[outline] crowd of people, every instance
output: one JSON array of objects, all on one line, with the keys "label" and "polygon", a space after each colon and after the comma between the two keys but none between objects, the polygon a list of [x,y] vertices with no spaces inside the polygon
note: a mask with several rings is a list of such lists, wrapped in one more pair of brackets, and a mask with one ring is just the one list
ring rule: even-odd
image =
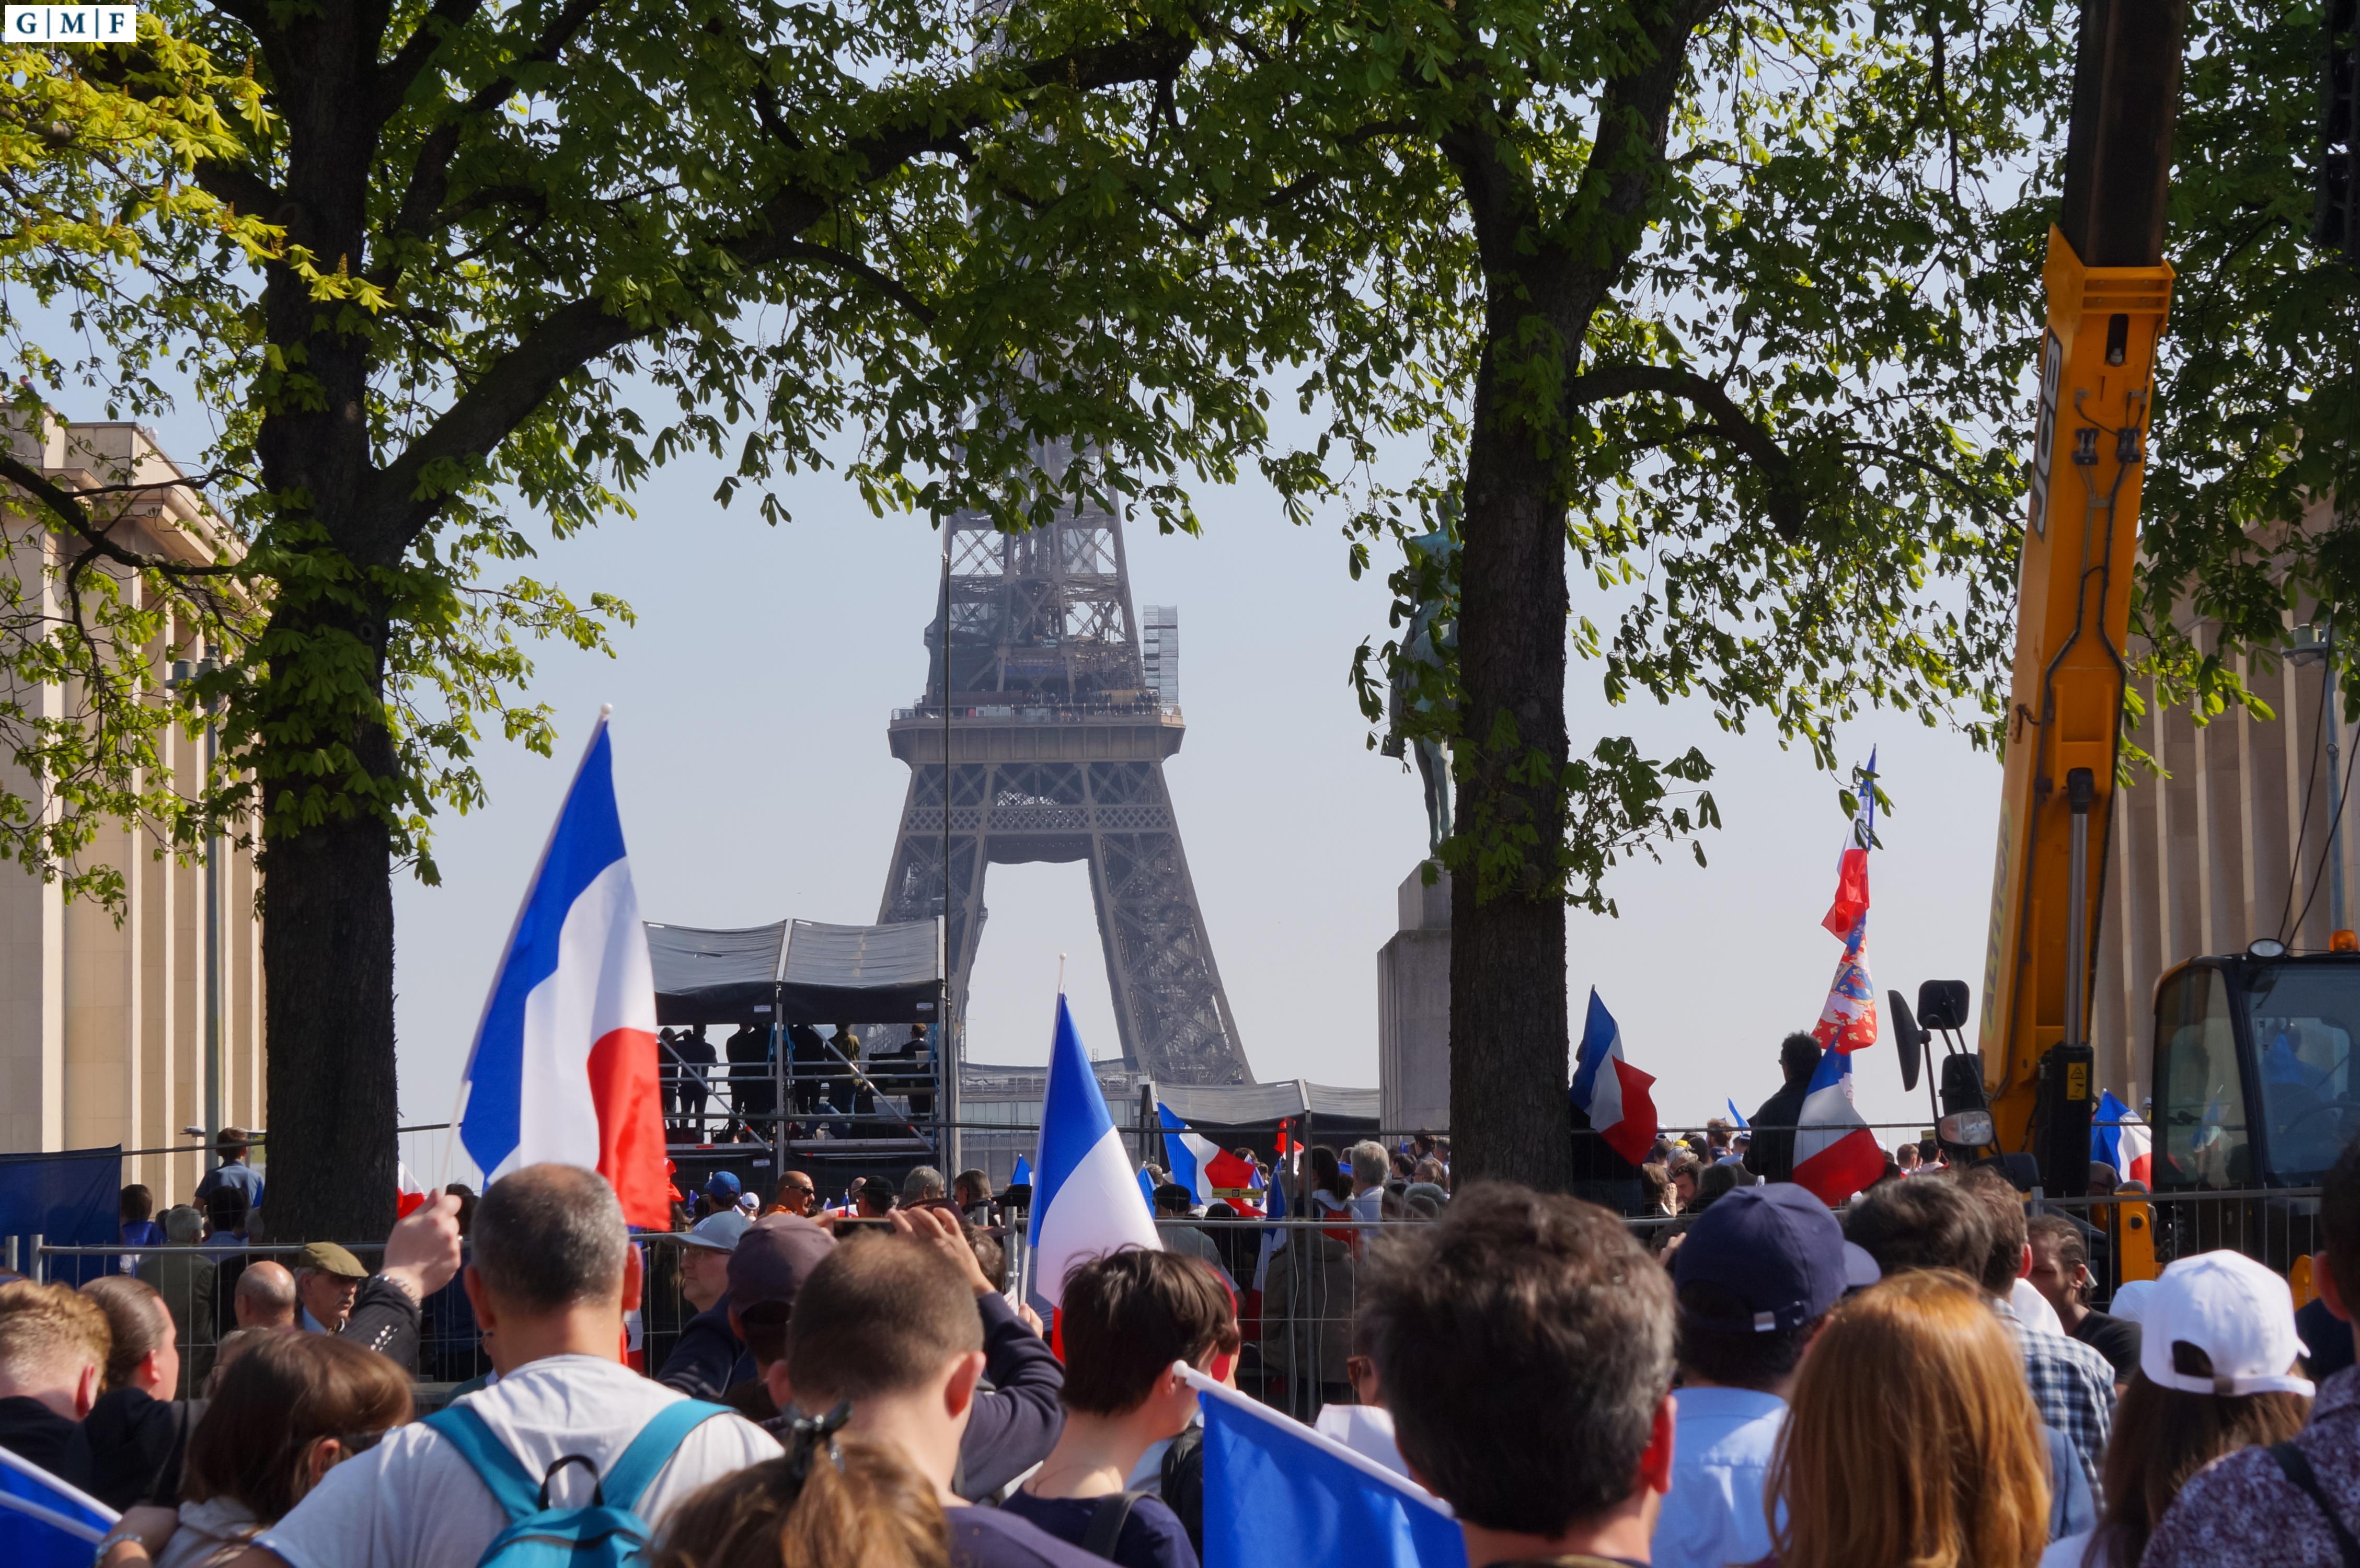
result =
[{"label": "crowd of people", "polygon": [[[671,1247],[693,1317],[659,1367],[635,1370],[628,1317],[649,1252],[595,1172],[544,1164],[428,1201],[394,1227],[374,1269],[339,1247],[308,1247],[293,1270],[257,1257],[214,1288],[233,1323],[197,1368],[174,1262],[175,1213],[125,1218],[148,1263],[82,1284],[0,1281],[0,1446],[125,1512],[98,1561],[187,1568],[402,1568],[497,1561],[508,1541],[599,1539],[669,1568],[1118,1564],[1195,1568],[1205,1539],[1206,1456],[1190,1370],[1277,1402],[1307,1396],[1324,1432],[1438,1496],[1458,1519],[1470,1568],[1539,1563],[1708,1568],[2116,1568],[2360,1562],[2360,1399],[2348,1303],[2360,1305],[2360,1148],[2336,1164],[2319,1198],[2319,1299],[2300,1325],[2287,1280],[2233,1251],[2191,1255],[2096,1309],[2084,1225],[2028,1206],[1996,1165],[1897,1169],[1841,1210],[1750,1169],[1743,1130],[1712,1126],[1660,1161],[1676,1233],[1577,1198],[1484,1182],[1453,1194],[1445,1140],[1302,1151],[1298,1223],[1282,1231],[1196,1210],[1190,1189],[1150,1176],[1165,1245],[1093,1257],[1065,1279],[1054,1342],[1011,1287],[1001,1206],[980,1171],[865,1178],[839,1206],[791,1171],[763,1203],[721,1175],[684,1200]],[[490,1367],[421,1420],[416,1375],[425,1305],[450,1290],[464,1297]],[[211,1184],[197,1240],[238,1241],[232,1199],[261,1196],[251,1169]]]},{"label": "crowd of people", "polygon": [[785,1137],[813,1139],[890,1136],[934,1112],[934,1062],[928,1026],[913,1024],[904,1039],[872,1040],[866,1049],[852,1026],[838,1023],[828,1036],[807,1023],[788,1025],[783,1061],[771,1029],[741,1023],[716,1049],[702,1024],[659,1030],[659,1057],[668,1137],[674,1143],[770,1142],[775,1135],[782,1079],[791,1108]]}]

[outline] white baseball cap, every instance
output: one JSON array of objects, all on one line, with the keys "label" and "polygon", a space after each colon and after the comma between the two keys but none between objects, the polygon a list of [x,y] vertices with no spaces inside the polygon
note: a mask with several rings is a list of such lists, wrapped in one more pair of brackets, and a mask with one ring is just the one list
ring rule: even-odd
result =
[{"label": "white baseball cap", "polygon": [[738,1241],[750,1227],[751,1223],[745,1214],[732,1208],[711,1215],[699,1222],[682,1236],[682,1245],[726,1252],[734,1251]]},{"label": "white baseball cap", "polygon": [[2140,1323],[2147,1300],[2157,1288],[2153,1280],[2125,1281],[2117,1287],[2106,1309],[2110,1315],[2134,1323]]},{"label": "white baseball cap", "polygon": [[[2314,1384],[2287,1370],[2299,1357],[2309,1354],[2297,1331],[2289,1283],[2252,1258],[2221,1249],[2176,1261],[2165,1269],[2152,1293],[2142,1302],[2140,1372],[2159,1387],[2194,1393],[2241,1396],[2274,1391],[2312,1396]],[[2175,1370],[2172,1346],[2181,1341],[2195,1346],[2210,1359],[2213,1376],[2205,1377]]]}]

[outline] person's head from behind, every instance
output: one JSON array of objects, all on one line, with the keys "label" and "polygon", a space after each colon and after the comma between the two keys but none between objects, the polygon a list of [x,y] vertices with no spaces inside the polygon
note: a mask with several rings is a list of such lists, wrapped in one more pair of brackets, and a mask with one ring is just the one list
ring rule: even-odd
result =
[{"label": "person's head from behind", "polygon": [[1312,1189],[1340,1197],[1348,1195],[1348,1189],[1336,1151],[1323,1145],[1314,1147],[1309,1150]]},{"label": "person's head from behind", "polygon": [[149,1283],[128,1275],[104,1275],[82,1286],[80,1293],[97,1304],[107,1319],[111,1345],[104,1370],[105,1389],[137,1388],[154,1399],[169,1400],[177,1396],[181,1362],[176,1326],[159,1292]]},{"label": "person's head from behind", "polygon": [[880,1218],[890,1214],[895,1205],[895,1195],[890,1186],[881,1178],[871,1177],[864,1180],[857,1194],[857,1205],[859,1218]]},{"label": "person's head from behind", "polygon": [[1920,1151],[1916,1141],[1907,1141],[1897,1146],[1893,1152],[1893,1162],[1904,1172],[1915,1171],[1920,1164]]},{"label": "person's head from behind", "polygon": [[190,1439],[182,1493],[188,1501],[230,1500],[245,1506],[266,1526],[283,1517],[336,1465],[374,1444],[382,1433],[410,1420],[410,1379],[395,1363],[350,1341],[324,1334],[276,1333],[258,1335],[217,1378],[213,1398]]},{"label": "person's head from behind", "polygon": [[1990,1233],[1990,1244],[1978,1277],[1986,1294],[2002,1299],[2009,1295],[2015,1280],[2024,1276],[2029,1267],[2028,1220],[2023,1198],[2008,1177],[1995,1164],[1971,1167],[1955,1177],[1957,1186],[1983,1207]]},{"label": "person's head from behind", "polygon": [[224,1163],[243,1161],[247,1154],[251,1135],[245,1129],[232,1126],[226,1126],[220,1129],[216,1138],[216,1152]]},{"label": "person's head from behind", "polygon": [[1381,1187],[1392,1174],[1390,1157],[1382,1145],[1374,1140],[1364,1140],[1353,1145],[1349,1152],[1352,1181],[1356,1192]]},{"label": "person's head from behind", "polygon": [[2314,1390],[2295,1364],[2301,1351],[2288,1283],[2258,1262],[2231,1252],[2212,1252],[2174,1262],[2166,1269],[2141,1303],[2141,1362],[2118,1402],[2102,1473],[2107,1504],[2097,1531],[2098,1563],[2134,1565],[2179,1491],[2198,1470],[2228,1453],[2249,1446],[2267,1446],[2290,1439],[2308,1421]]},{"label": "person's head from behind", "polygon": [[102,1392],[113,1345],[107,1317],[98,1302],[62,1284],[15,1279],[0,1285],[0,1397],[28,1397],[68,1420],[81,1421]]},{"label": "person's head from behind", "polygon": [[1807,1083],[1822,1059],[1822,1048],[1810,1033],[1797,1031],[1785,1036],[1780,1047],[1781,1069],[1786,1083],[1790,1085]]},{"label": "person's head from behind", "polygon": [[2047,1444],[2011,1333],[1986,1306],[1972,1277],[1946,1269],[1913,1269],[1866,1290],[1837,1308],[1803,1361],[1769,1480],[1775,1553],[1782,1568],[1876,1568],[1905,1563],[1933,1568],[1980,1568],[2036,1563],[2047,1541],[2049,1506]]},{"label": "person's head from behind", "polygon": [[202,1212],[190,1205],[175,1205],[165,1210],[161,1221],[168,1244],[179,1246],[193,1245],[203,1239],[204,1217]]},{"label": "person's head from behind", "polygon": [[791,1433],[788,1453],[709,1484],[679,1503],[669,1514],[651,1559],[656,1568],[949,1568],[948,1526],[934,1487],[893,1444],[842,1434],[810,1435]]},{"label": "person's head from behind", "polygon": [[1194,1194],[1188,1187],[1175,1182],[1167,1182],[1157,1187],[1154,1192],[1154,1208],[1160,1217],[1185,1218],[1189,1215],[1193,1203]]},{"label": "person's head from behind", "polygon": [[248,1217],[247,1195],[242,1188],[224,1184],[215,1188],[207,1197],[207,1221],[211,1235],[226,1236],[244,1234]]},{"label": "person's head from behind", "polygon": [[901,1194],[904,1203],[913,1203],[944,1198],[945,1192],[945,1180],[940,1171],[931,1166],[921,1165],[912,1169],[903,1181]]},{"label": "person's head from behind", "polygon": [[1666,1165],[1650,1160],[1637,1167],[1644,1197],[1647,1200],[1651,1212],[1663,1214],[1677,1214],[1679,1206],[1677,1195]]},{"label": "person's head from behind", "polygon": [[1673,1277],[1678,1302],[1678,1360],[1687,1381],[1784,1394],[1808,1345],[1847,1288],[1851,1271],[1841,1229],[1822,1203],[1800,1187],[1778,1184],[1736,1190],[1713,1203],[1688,1232],[1674,1261]]},{"label": "person's head from behind", "polygon": [[782,1359],[765,1369],[764,1381],[780,1408],[820,1418],[848,1400],[853,1432],[898,1443],[921,1474],[939,1487],[948,1487],[984,1363],[982,1321],[972,1291],[960,1270],[923,1240],[899,1235],[865,1236],[833,1247],[809,1272],[795,1298]]},{"label": "person's head from behind", "polygon": [[2360,1312],[2360,1140],[2347,1147],[2322,1181],[2319,1214],[2319,1233],[2324,1266],[2315,1273],[2321,1295],[2334,1316],[2348,1324]]},{"label": "person's head from behind", "polygon": [[124,1187],[120,1192],[119,1217],[126,1225],[149,1221],[155,1209],[152,1191],[146,1184],[131,1184]]},{"label": "person's head from behind", "polygon": [[961,1209],[970,1209],[989,1203],[991,1194],[989,1176],[983,1170],[971,1168],[958,1173],[954,1183],[953,1199]]},{"label": "person's head from behind", "polygon": [[621,1333],[621,1298],[628,1235],[619,1204],[603,1176],[581,1167],[549,1163],[524,1167],[489,1185],[474,1217],[473,1257],[464,1274],[465,1292],[491,1344],[490,1357],[501,1375],[542,1356],[579,1350],[612,1357]]},{"label": "person's head from behind", "polygon": [[1203,1261],[1185,1254],[1126,1247],[1079,1263],[1066,1274],[1060,1308],[1065,1371],[1062,1399],[1069,1416],[1138,1422],[1153,1441],[1176,1435],[1188,1425],[1196,1410],[1196,1389],[1174,1369],[1176,1362],[1207,1370],[1218,1356],[1235,1355],[1241,1342],[1228,1289]]},{"label": "person's head from behind", "polygon": [[253,1260],[239,1275],[234,1290],[233,1304],[236,1325],[241,1328],[290,1328],[296,1324],[297,1290],[293,1277],[284,1266],[268,1259]]},{"label": "person's head from behind", "polygon": [[1674,1311],[1671,1280],[1615,1215],[1587,1203],[1500,1183],[1480,1183],[1459,1194],[1438,1224],[1404,1228],[1376,1244],[1359,1287],[1375,1365],[1404,1460],[1426,1486],[1450,1503],[1464,1525],[1534,1541],[1509,1555],[1552,1555],[1546,1544],[1587,1532],[1633,1530],[1642,1548],[1654,1520],[1653,1497],[1668,1487],[1671,1458]]},{"label": "person's head from behind", "polygon": [[1979,1279],[1991,1254],[1992,1221],[1985,1207],[1951,1180],[1914,1180],[1881,1184],[1861,1199],[1844,1224],[1847,1238],[1868,1253],[1886,1278],[1918,1269],[1948,1269]]}]

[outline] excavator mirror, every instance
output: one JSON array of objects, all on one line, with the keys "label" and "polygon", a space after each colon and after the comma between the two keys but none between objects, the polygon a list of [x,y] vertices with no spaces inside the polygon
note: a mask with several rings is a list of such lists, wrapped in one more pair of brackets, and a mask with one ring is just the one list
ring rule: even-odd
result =
[{"label": "excavator mirror", "polygon": [[1913,1093],[1917,1085],[1928,1036],[1916,1021],[1907,1002],[1897,990],[1889,990],[1887,997],[1905,1091]]},{"label": "excavator mirror", "polygon": [[1935,980],[1923,983],[1919,989],[1917,1012],[1918,1024],[1926,1030],[1964,1031],[1970,1012],[1971,994],[1967,982],[1960,980]]}]

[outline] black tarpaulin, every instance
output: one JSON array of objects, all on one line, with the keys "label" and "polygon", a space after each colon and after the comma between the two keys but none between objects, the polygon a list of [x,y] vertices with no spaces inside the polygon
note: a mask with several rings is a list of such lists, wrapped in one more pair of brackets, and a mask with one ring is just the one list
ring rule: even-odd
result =
[{"label": "black tarpaulin", "polygon": [[936,923],[930,920],[875,926],[844,926],[793,920],[754,928],[714,929],[647,922],[646,927],[661,1025],[770,1023],[774,1005],[782,1008],[786,1021],[816,1024],[934,1023],[940,1005],[942,975]]}]

